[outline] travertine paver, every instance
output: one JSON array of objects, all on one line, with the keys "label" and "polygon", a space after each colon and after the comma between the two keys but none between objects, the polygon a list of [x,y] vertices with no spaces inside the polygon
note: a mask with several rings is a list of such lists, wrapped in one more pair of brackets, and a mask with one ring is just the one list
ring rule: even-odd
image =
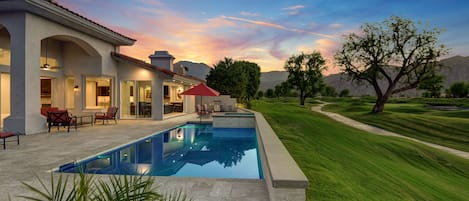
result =
[{"label": "travertine paver", "polygon": [[336,113],[324,111],[323,112],[322,107],[329,103],[323,102],[323,104],[318,105],[311,108],[312,110],[326,115],[335,120],[343,123],[352,127],[360,129],[369,132],[373,134],[381,135],[398,137],[414,141],[446,152],[455,155],[462,157],[469,160],[469,153],[462,151],[443,146],[431,143],[426,142],[416,139],[405,136],[392,132],[366,124],[359,122],[341,115]]},{"label": "travertine paver", "polygon": [[[50,133],[45,133],[21,136],[21,143],[18,147],[15,143],[8,142],[6,150],[0,150],[0,200],[8,200],[8,193],[12,196],[12,201],[23,200],[15,196],[28,194],[21,182],[34,183],[38,186],[35,176],[47,181],[51,179],[48,171],[70,161],[79,160],[154,133],[191,121],[198,121],[196,115],[190,114],[161,121],[145,120],[119,120],[117,125],[110,123],[105,125],[99,124],[92,126],[79,127],[77,131],[71,129],[69,134],[62,128],[58,133],[56,128]],[[268,201],[268,195],[263,180],[241,179],[219,179],[189,178],[157,177],[156,181],[161,191],[172,191],[181,189],[196,201],[209,200],[253,200]]]}]

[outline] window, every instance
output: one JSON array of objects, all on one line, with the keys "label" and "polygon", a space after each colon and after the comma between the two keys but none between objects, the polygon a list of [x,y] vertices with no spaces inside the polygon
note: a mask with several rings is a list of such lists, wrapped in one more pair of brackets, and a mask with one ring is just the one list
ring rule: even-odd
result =
[{"label": "window", "polygon": [[111,106],[112,100],[111,101],[112,94],[112,90],[111,92],[112,86],[112,79],[108,78],[100,77],[87,77],[85,82],[86,88],[85,94],[86,100],[86,108],[106,108],[110,106]]}]

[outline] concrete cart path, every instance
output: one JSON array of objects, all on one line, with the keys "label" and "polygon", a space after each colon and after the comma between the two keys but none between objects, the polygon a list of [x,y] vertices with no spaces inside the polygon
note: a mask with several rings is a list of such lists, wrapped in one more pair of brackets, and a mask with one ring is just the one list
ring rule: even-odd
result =
[{"label": "concrete cart path", "polygon": [[451,148],[423,141],[413,138],[405,136],[392,132],[366,124],[362,123],[341,115],[336,113],[324,111],[322,109],[323,106],[329,104],[329,103],[324,102],[317,106],[313,106],[311,109],[316,112],[323,114],[335,120],[343,123],[349,126],[369,132],[377,135],[392,136],[406,139],[426,145],[446,152],[469,160],[469,153]]}]

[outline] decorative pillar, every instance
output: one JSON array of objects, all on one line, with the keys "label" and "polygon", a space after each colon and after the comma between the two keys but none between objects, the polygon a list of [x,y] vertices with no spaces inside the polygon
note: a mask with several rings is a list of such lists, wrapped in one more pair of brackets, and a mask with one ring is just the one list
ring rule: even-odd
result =
[{"label": "decorative pillar", "polygon": [[163,120],[164,113],[163,86],[163,80],[159,78],[159,76],[155,73],[153,73],[152,84],[152,119],[157,120]]},{"label": "decorative pillar", "polygon": [[40,39],[35,31],[30,29],[27,22],[28,17],[25,13],[21,13],[10,19],[11,26],[7,26],[10,32],[11,42],[11,53],[10,82],[11,92],[10,96],[11,106],[11,115],[4,120],[4,130],[28,134],[37,133],[45,131],[46,125],[45,119],[40,114],[40,60]]}]

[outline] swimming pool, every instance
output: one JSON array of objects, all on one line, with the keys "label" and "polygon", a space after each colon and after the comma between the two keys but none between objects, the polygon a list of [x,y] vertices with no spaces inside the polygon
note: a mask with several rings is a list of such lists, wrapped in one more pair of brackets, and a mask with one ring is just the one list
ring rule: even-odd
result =
[{"label": "swimming pool", "polygon": [[76,173],[82,171],[86,173],[101,174],[116,174],[160,176],[194,177],[213,178],[250,178],[263,179],[255,128],[213,128],[211,124],[186,124],[150,136],[135,142],[86,159],[82,161],[62,165],[57,172]]}]

